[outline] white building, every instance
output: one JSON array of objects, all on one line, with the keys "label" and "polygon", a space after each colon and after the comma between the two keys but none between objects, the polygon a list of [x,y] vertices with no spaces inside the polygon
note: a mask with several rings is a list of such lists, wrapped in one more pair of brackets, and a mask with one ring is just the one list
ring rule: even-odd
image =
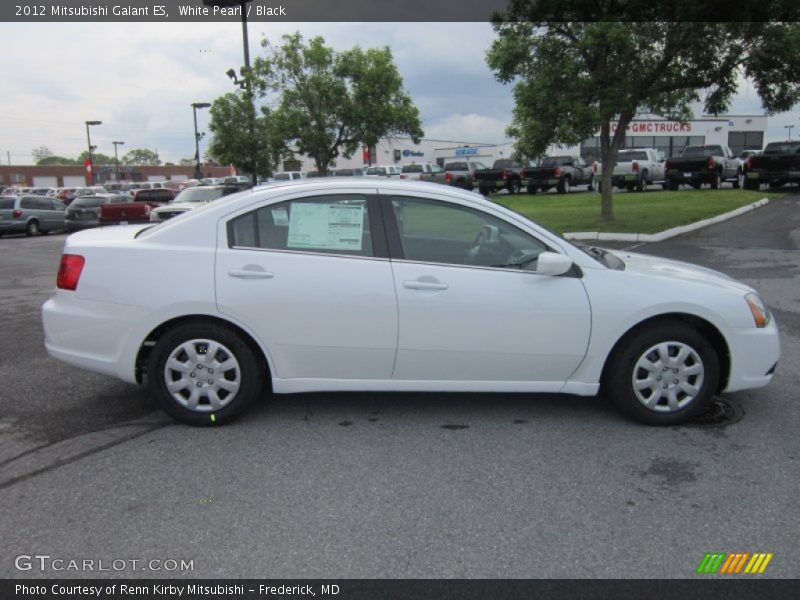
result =
[{"label": "white building", "polygon": [[[745,149],[762,149],[767,125],[767,117],[763,115],[740,115],[706,116],[684,123],[643,115],[635,118],[627,129],[624,144],[626,148],[655,148],[662,151],[666,157],[678,156],[687,145],[721,144],[730,146],[735,155]],[[429,139],[423,139],[416,145],[407,137],[383,138],[371,151],[356,152],[349,160],[340,156],[335,162],[334,169],[362,167],[368,164],[379,165],[401,165],[430,162],[442,165],[453,160],[468,158],[490,166],[495,160],[513,156],[513,141],[496,144]],[[596,136],[586,139],[579,145],[568,147],[551,147],[547,153],[581,155],[588,163],[599,159],[599,131]],[[317,169],[313,160],[303,156],[300,160],[299,170],[310,171]],[[285,170],[298,170],[296,162],[292,167],[284,165]]]}]

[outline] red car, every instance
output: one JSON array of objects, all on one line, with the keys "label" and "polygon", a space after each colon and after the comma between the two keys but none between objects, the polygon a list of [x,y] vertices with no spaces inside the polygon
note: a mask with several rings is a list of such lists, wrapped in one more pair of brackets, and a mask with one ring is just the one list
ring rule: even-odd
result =
[{"label": "red car", "polygon": [[169,202],[176,196],[174,190],[164,189],[141,189],[131,190],[132,201],[124,203],[105,204],[100,207],[99,221],[101,225],[108,225],[149,222],[151,209]]}]

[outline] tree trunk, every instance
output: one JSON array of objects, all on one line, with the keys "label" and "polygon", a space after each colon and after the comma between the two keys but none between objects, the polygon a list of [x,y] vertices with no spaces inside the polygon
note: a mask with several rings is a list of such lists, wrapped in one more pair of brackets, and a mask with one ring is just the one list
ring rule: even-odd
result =
[{"label": "tree trunk", "polygon": [[601,221],[614,221],[613,206],[612,177],[619,150],[625,137],[625,133],[633,115],[624,114],[619,117],[614,135],[610,134],[611,124],[606,122],[601,126],[600,142],[601,150],[602,183],[601,204]]}]

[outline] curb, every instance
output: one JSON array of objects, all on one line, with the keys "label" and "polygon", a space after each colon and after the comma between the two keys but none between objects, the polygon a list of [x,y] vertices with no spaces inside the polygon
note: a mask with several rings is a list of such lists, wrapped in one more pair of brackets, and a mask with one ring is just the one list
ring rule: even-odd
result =
[{"label": "curb", "polygon": [[590,232],[564,232],[563,237],[569,240],[589,240],[635,242],[658,242],[686,233],[700,229],[716,223],[722,222],[752,211],[769,203],[769,198],[764,198],[751,204],[743,206],[728,212],[683,226],[674,227],[654,234],[634,233]]}]

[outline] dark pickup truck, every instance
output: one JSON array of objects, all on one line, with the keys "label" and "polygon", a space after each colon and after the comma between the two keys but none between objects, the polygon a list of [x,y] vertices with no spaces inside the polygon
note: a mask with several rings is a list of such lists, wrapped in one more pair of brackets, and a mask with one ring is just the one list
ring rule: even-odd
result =
[{"label": "dark pickup truck", "polygon": [[687,146],[680,157],[668,159],[665,164],[665,175],[667,190],[677,190],[680,184],[687,183],[698,189],[705,183],[709,183],[712,189],[719,189],[723,181],[731,181],[734,188],[738,188],[740,184],[739,176],[740,172],[739,161],[728,147],[723,145],[703,145],[699,146]]},{"label": "dark pickup truck", "polygon": [[580,156],[548,156],[543,159],[539,166],[525,168],[522,172],[522,184],[526,186],[528,193],[534,194],[538,191],[547,192],[550,188],[555,187],[559,193],[568,193],[572,187],[586,185],[589,190],[593,190],[593,180],[594,174],[592,169]]},{"label": "dark pickup truck", "polygon": [[744,164],[744,188],[749,189],[758,189],[762,183],[766,183],[772,188],[777,188],[787,183],[800,183],[800,141],[792,142],[776,142],[767,144],[762,154],[751,156]]},{"label": "dark pickup truck", "polygon": [[132,197],[131,202],[106,204],[100,205],[99,219],[100,225],[108,225],[149,222],[151,209],[167,203],[174,199],[175,191],[166,188],[161,189],[143,189],[131,190]]},{"label": "dark pickup truck", "polygon": [[484,168],[475,171],[474,176],[473,187],[478,188],[479,192],[484,195],[500,190],[505,189],[511,194],[515,194],[519,192],[522,186],[522,177],[521,173],[525,166],[521,162],[510,159],[499,159],[493,162],[492,168]]}]

